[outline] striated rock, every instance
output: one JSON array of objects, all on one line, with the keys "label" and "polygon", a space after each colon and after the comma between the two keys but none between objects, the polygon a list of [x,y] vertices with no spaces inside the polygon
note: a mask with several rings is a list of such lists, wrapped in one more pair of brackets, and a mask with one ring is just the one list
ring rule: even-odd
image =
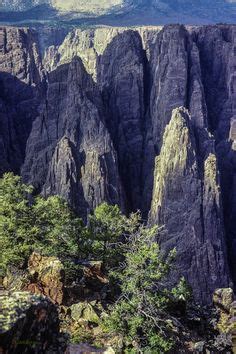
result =
[{"label": "striated rock", "polygon": [[216,149],[219,162],[219,167],[221,174],[221,182],[223,198],[223,206],[227,239],[231,269],[234,281],[236,278],[235,268],[236,269],[235,257],[236,253],[235,215],[236,209],[236,192],[235,175],[236,159],[233,136],[231,135],[233,126],[234,118],[236,114],[236,71],[235,67],[236,61],[235,57],[236,43],[236,26],[208,26],[200,29],[196,29],[197,37],[197,44],[199,49],[202,71],[202,78],[208,110],[208,120],[211,131],[215,134],[216,140]]},{"label": "striated rock", "polygon": [[28,141],[26,157],[22,172],[25,181],[31,183],[45,195],[58,194],[65,198],[79,213],[86,221],[88,211],[94,208],[103,201],[113,204],[118,204],[123,207],[122,191],[118,171],[116,154],[104,121],[104,112],[100,94],[92,79],[86,72],[80,59],[75,58],[70,65],[63,65],[50,74],[47,96],[43,111],[34,123],[30,137]]},{"label": "striated rock", "polygon": [[24,28],[4,27],[0,27],[0,174],[6,171],[12,170],[18,174],[24,159],[25,153],[26,142],[30,133],[33,119],[35,118],[38,104],[36,88],[43,78],[43,71],[38,46],[37,34],[32,30]]},{"label": "striated rock", "polygon": [[4,352],[17,353],[42,352],[49,351],[60,353],[64,352],[62,347],[61,350],[58,342],[59,332],[59,321],[56,307],[46,299],[39,296],[31,295],[26,292],[21,292],[7,293],[0,293],[0,307],[1,311],[0,316],[0,350]]},{"label": "striated rock", "polygon": [[[202,297],[205,292],[210,300],[210,294],[216,287],[229,286],[224,275],[227,271],[227,257],[223,239],[226,239],[230,258],[230,267],[235,279],[235,206],[236,166],[235,143],[235,51],[235,25],[193,26],[170,25],[163,27],[122,28],[116,27],[74,29],[63,39],[69,29],[58,29],[58,41],[53,40],[53,30],[42,30],[40,41],[43,51],[47,46],[44,64],[49,73],[46,86],[38,48],[38,40],[34,31],[25,29],[2,28],[0,38],[0,68],[6,72],[0,74],[0,124],[0,173],[12,169],[17,172],[22,166],[22,175],[25,181],[33,184],[42,195],[59,194],[66,199],[85,221],[90,210],[103,201],[119,205],[126,211],[141,209],[144,219],[148,215],[152,199],[151,221],[155,223],[165,219],[170,231],[168,244],[179,246],[188,259],[188,243],[197,251],[191,260],[182,263],[181,270],[192,279],[194,267],[202,270],[195,275],[194,288],[199,287],[198,296]],[[166,148],[163,144],[163,137],[173,111],[180,106],[186,107],[192,117],[188,125],[190,146],[186,151],[186,161],[175,161],[178,151],[183,152],[178,138],[175,146],[169,141],[172,153],[168,157],[174,163],[174,167],[168,162],[165,166],[159,162]],[[173,212],[168,216],[165,205],[172,204],[171,193],[178,195]],[[171,235],[181,232],[193,235],[191,240]],[[163,180],[163,185],[156,183],[153,192],[154,170],[156,178]],[[176,183],[166,182],[162,173]],[[174,220],[174,212],[184,216],[179,218]],[[27,138],[27,149],[25,158],[25,146]],[[224,199],[221,203],[221,190]],[[44,37],[48,31],[49,38]],[[158,208],[160,203],[160,219]],[[224,216],[225,228],[222,222]]]},{"label": "striated rock", "polygon": [[171,115],[172,109],[182,106],[187,106],[187,93],[188,71],[188,49],[189,35],[184,26],[174,25],[172,26],[166,26],[159,34],[153,47],[150,60],[151,76],[151,81],[152,85],[150,95],[150,112],[152,124],[153,136],[154,144],[157,151],[160,149],[163,134],[166,126],[169,122]]},{"label": "striated rock", "polygon": [[115,146],[118,156],[120,173],[129,205],[129,210],[134,210],[141,209],[142,168],[143,146],[143,140],[145,121],[144,122],[145,110],[145,92],[144,83],[146,57],[142,47],[141,39],[138,33],[133,31],[127,31],[115,37],[104,52],[98,63],[98,82],[101,88],[104,100],[108,109],[107,125]]},{"label": "striated rock", "polygon": [[[46,48],[43,62],[45,67],[49,72],[56,69],[60,65],[71,62],[73,58],[79,56],[82,60],[86,70],[94,78],[95,82],[97,78],[97,62],[99,57],[102,56],[109,44],[120,34],[121,34],[131,30],[127,27],[100,27],[85,29],[78,28],[68,33],[63,42],[59,45],[51,45]],[[133,27],[132,30],[139,34],[142,40],[143,49],[147,50],[147,56],[150,57],[150,49],[158,34],[162,27],[158,26],[146,26],[144,27]]]},{"label": "striated rock", "polygon": [[60,260],[55,257],[44,257],[39,254],[35,252],[31,256],[28,263],[28,269],[30,274],[32,278],[32,283],[28,286],[28,290],[32,293],[37,294],[41,294],[47,296],[53,303],[61,305],[63,301],[64,275],[64,268]]},{"label": "striated rock", "polygon": [[149,74],[150,80],[150,92],[148,96],[149,104],[149,115],[146,116],[146,132],[144,148],[143,179],[145,182],[143,195],[146,199],[146,203],[144,215],[149,211],[152,193],[154,165],[155,156],[159,155],[162,144],[163,136],[166,125],[169,123],[173,109],[182,106],[187,107],[191,113],[192,121],[196,131],[196,142],[199,147],[199,160],[204,161],[204,157],[214,150],[209,139],[207,119],[207,110],[202,79],[199,51],[194,38],[190,33],[186,27],[179,25],[170,25],[164,27],[157,35],[150,48]]},{"label": "striated rock", "polygon": [[[35,85],[39,84],[43,76],[43,72],[42,68],[41,59],[38,46],[38,40],[37,33],[32,30],[27,28],[5,27],[0,27],[0,71],[11,75],[18,78],[18,79],[26,84]],[[20,95],[23,92],[16,92]],[[16,86],[14,90],[18,91]]]},{"label": "striated rock", "polygon": [[156,159],[153,196],[149,219],[151,224],[157,224],[165,229],[160,238],[161,247],[166,251],[176,248],[177,252],[175,276],[182,274],[186,277],[192,287],[196,300],[203,302],[207,300],[210,304],[213,291],[224,283],[226,287],[229,281],[224,240],[223,226],[220,208],[220,202],[219,187],[216,174],[216,161],[214,155],[210,155],[206,161],[204,175],[202,180],[197,159],[197,149],[192,126],[188,112],[183,107],[173,111],[171,120],[164,133],[163,144],[160,155]]}]

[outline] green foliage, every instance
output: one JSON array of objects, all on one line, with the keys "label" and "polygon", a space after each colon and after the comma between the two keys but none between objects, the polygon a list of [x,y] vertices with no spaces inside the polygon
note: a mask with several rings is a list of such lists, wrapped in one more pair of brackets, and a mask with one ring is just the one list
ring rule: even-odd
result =
[{"label": "green foliage", "polygon": [[[168,256],[163,259],[156,241],[158,227],[148,228],[141,223],[141,217],[139,212],[132,214],[128,217],[123,216],[118,206],[110,206],[105,203],[96,208],[93,214],[89,218],[88,226],[83,226],[82,221],[76,216],[63,199],[57,196],[53,196],[46,199],[40,196],[32,197],[33,188],[22,183],[21,178],[8,173],[0,181],[0,276],[3,276],[9,266],[25,267],[31,252],[37,251],[46,256],[56,256],[63,262],[66,269],[67,282],[73,282],[77,277],[82,277],[81,268],[75,261],[82,259],[103,261],[110,278],[110,285],[116,284],[111,290],[115,290],[116,300],[111,307],[109,315],[103,319],[103,327],[110,336],[120,336],[125,340],[125,353],[166,353],[173,347],[172,333],[173,327],[168,311],[172,302],[186,302],[191,296],[191,292],[184,278],[181,278],[179,284],[174,288],[167,291],[166,280],[175,255],[175,251],[170,252]],[[79,326],[74,333],[73,342],[95,340]]]},{"label": "green foliage", "polygon": [[[158,246],[154,239],[157,232],[157,228],[148,229],[147,227],[140,226],[139,230],[131,236],[129,241],[126,246],[125,260],[120,268],[110,274],[120,283],[121,295],[112,307],[109,316],[104,318],[104,329],[111,335],[116,335],[121,334],[124,339],[127,353],[133,352],[154,353],[164,353],[169,351],[172,347],[174,343],[171,339],[171,326],[168,320],[168,307],[173,297],[171,291],[167,290],[165,286],[165,282],[175,255],[175,251],[172,251],[167,258],[163,259]],[[176,293],[176,297],[179,293],[180,289]]]},{"label": "green foliage", "polygon": [[117,264],[122,259],[122,240],[136,228],[137,228],[140,221],[140,214],[133,214],[130,218],[126,218],[121,212],[117,206],[110,206],[105,203],[96,208],[93,215],[90,216],[88,227],[83,226],[82,222],[70,209],[67,203],[61,198],[57,196],[52,196],[46,199],[40,196],[32,197],[33,188],[24,184],[19,176],[15,176],[11,173],[7,173],[0,181],[0,246],[2,251],[0,260],[1,270],[6,269],[10,264],[19,267],[25,267],[28,259],[30,255],[33,251],[37,251],[46,256],[56,256],[60,258],[66,267],[68,279],[72,279],[78,272],[78,268],[72,261],[79,258],[82,259],[103,260],[104,266],[111,267]]},{"label": "green foliage", "polygon": [[6,173],[0,181],[0,246],[2,251],[0,260],[1,268],[5,269],[10,265],[21,267],[25,265],[31,253],[35,250],[40,251],[43,255],[58,256],[61,260],[78,256],[79,248],[78,236],[81,232],[82,228],[82,223],[80,219],[76,218],[66,203],[61,198],[54,196],[47,199],[40,197],[33,198],[32,195],[33,188],[22,183],[21,178],[10,173]]},{"label": "green foliage", "polygon": [[30,205],[29,198],[32,188],[22,184],[20,178],[8,172],[0,181],[0,237],[1,259],[0,258],[1,268],[5,268],[10,262],[14,264],[23,262],[29,253],[31,248],[31,239],[30,230],[32,223],[31,216],[29,216]]},{"label": "green foliage", "polygon": [[117,205],[111,206],[106,203],[103,203],[95,209],[94,214],[89,217],[89,222],[87,239],[91,240],[88,245],[88,254],[92,255],[93,259],[102,260],[105,267],[109,269],[117,265],[122,258],[123,252],[123,242],[131,233],[139,227],[140,221],[140,213],[132,214],[129,219],[123,215]]},{"label": "green foliage", "polygon": [[184,277],[181,277],[181,278],[178,284],[175,288],[172,289],[172,294],[177,301],[182,301],[186,302],[190,300],[192,296],[192,290]]},{"label": "green foliage", "polygon": [[60,259],[75,258],[79,256],[79,236],[82,232],[83,226],[82,221],[76,217],[74,213],[70,209],[67,203],[61,198],[57,196],[53,196],[46,199],[39,197],[35,198],[35,202],[32,207],[32,211],[34,218],[34,225],[33,232],[39,246],[44,254],[49,256],[53,255],[59,257]]},{"label": "green foliage", "polygon": [[88,343],[92,345],[94,341],[94,339],[92,333],[88,331],[88,330],[81,326],[79,326],[73,330],[72,333],[70,340],[71,343],[74,344]]}]

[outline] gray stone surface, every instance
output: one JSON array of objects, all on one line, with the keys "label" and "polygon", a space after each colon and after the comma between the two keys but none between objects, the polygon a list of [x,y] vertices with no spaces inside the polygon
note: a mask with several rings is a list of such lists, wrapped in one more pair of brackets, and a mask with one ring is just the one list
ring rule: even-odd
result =
[{"label": "gray stone surface", "polygon": [[142,174],[143,146],[145,123],[145,71],[146,57],[142,47],[141,37],[136,31],[126,31],[114,38],[98,61],[98,83],[101,88],[104,101],[108,111],[107,125],[118,154],[120,174],[126,193],[130,211],[134,210],[141,209],[142,203]]},{"label": "gray stone surface", "polygon": [[216,158],[215,154],[209,154],[205,162],[203,171],[199,170],[198,153],[192,123],[187,110],[182,107],[173,111],[171,120],[165,131],[163,138],[163,143],[160,154],[156,159],[152,203],[149,218],[150,224],[157,224],[163,229],[159,240],[162,247],[167,253],[176,247],[177,254],[173,274],[174,281],[178,280],[178,274],[183,274],[191,285],[196,299],[201,302],[206,301],[211,302],[213,291],[223,283],[225,287],[229,283],[223,223]]},{"label": "gray stone surface", "polygon": [[37,44],[37,35],[34,31],[23,28],[9,28],[0,27],[0,174],[7,170],[12,170],[18,174],[24,159],[26,142],[31,130],[32,121],[35,117],[37,109],[37,90],[36,85],[39,85],[43,78],[43,70]]},{"label": "gray stone surface", "polygon": [[45,195],[58,194],[65,198],[79,213],[81,217],[86,218],[88,212],[103,201],[123,205],[122,189],[117,167],[117,157],[110,137],[105,125],[105,116],[101,96],[90,75],[86,72],[80,58],[74,58],[70,64],[64,64],[49,75],[47,97],[40,115],[34,122],[31,134],[27,143],[26,158],[22,171],[23,176],[25,181],[32,184]]},{"label": "gray stone surface", "polygon": [[[21,168],[23,178],[44,195],[59,194],[68,200],[85,220],[87,213],[102,201],[119,204],[126,211],[141,209],[145,218],[150,211],[150,222],[166,223],[168,234],[164,237],[163,246],[167,249],[175,245],[178,249],[177,265],[190,281],[199,300],[208,301],[215,287],[228,286],[230,276],[227,266],[227,253],[225,247],[227,243],[231,269],[235,281],[236,237],[235,231],[236,209],[236,167],[235,142],[229,139],[234,137],[235,103],[235,71],[236,45],[235,26],[226,25],[195,27],[172,25],[164,27],[132,28],[109,28],[77,29],[68,34],[61,45],[60,41],[46,50],[44,65],[48,72],[46,84],[35,33],[26,29],[6,28],[1,29],[0,42],[0,84],[4,89],[0,91],[0,152],[1,172],[11,169],[17,172]],[[181,110],[182,123],[173,126],[172,111],[182,106],[190,111]]]}]

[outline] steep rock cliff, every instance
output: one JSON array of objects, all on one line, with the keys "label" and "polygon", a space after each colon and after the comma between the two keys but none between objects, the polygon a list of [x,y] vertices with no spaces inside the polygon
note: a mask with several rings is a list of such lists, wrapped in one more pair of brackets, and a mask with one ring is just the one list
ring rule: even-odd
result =
[{"label": "steep rock cliff", "polygon": [[107,108],[107,125],[118,154],[119,162],[120,175],[122,179],[129,205],[129,210],[134,210],[141,209],[142,202],[141,199],[142,193],[141,189],[143,150],[143,140],[145,125],[145,70],[146,58],[145,53],[142,48],[142,44],[140,36],[137,32],[131,31],[127,31],[114,38],[102,55],[98,63],[98,83],[101,88],[105,104]]},{"label": "steep rock cliff", "polygon": [[[180,252],[176,263],[191,282],[198,300],[208,300],[214,287],[228,285],[227,258],[223,239],[226,239],[231,262],[231,272],[235,269],[235,254],[236,170],[235,145],[236,136],[235,99],[235,26],[224,25],[201,27],[184,27],[177,24],[161,28],[109,28],[77,29],[69,33],[62,44],[56,43],[45,51],[44,64],[48,71],[48,83],[43,85],[44,80],[34,32],[23,29],[2,29],[0,64],[8,73],[0,73],[0,84],[4,83],[4,90],[0,92],[1,102],[1,145],[0,159],[2,171],[12,169],[17,172],[24,162],[22,173],[24,180],[34,185],[43,195],[59,194],[66,198],[85,220],[88,211],[104,200],[118,204],[127,210],[141,209],[146,218],[152,201],[150,220],[161,224],[166,217],[169,231],[162,244],[164,248],[177,246]],[[191,117],[183,110],[179,113],[184,120],[174,135],[169,127],[173,125],[172,111],[181,106],[187,107]],[[184,149],[188,151],[184,160],[175,164]],[[187,148],[182,139],[187,130],[188,143]],[[194,275],[195,267],[201,268],[201,273]],[[175,210],[172,214],[168,208],[173,203]],[[171,135],[175,136],[175,145],[171,143]],[[163,155],[168,156],[169,161],[163,162]],[[177,193],[176,203],[170,198]],[[25,145],[29,134],[26,153],[24,157]],[[221,188],[223,193],[223,207],[221,203]],[[5,51],[6,43],[13,43],[8,45],[9,49]],[[173,215],[179,212],[179,220]],[[180,195],[180,186],[185,195]],[[183,262],[182,252],[187,258]],[[225,228],[222,223],[224,212]],[[193,235],[190,241],[187,235]]]},{"label": "steep rock cliff", "polygon": [[37,43],[37,35],[34,31],[24,28],[6,28],[0,28],[0,152],[0,174],[7,170],[12,170],[18,173],[23,162],[25,154],[25,147],[37,109],[37,101],[36,86],[39,85],[43,78],[43,69]]},{"label": "steep rock cliff", "polygon": [[236,280],[236,235],[235,231],[236,221],[236,161],[234,125],[236,120],[236,26],[209,26],[196,30],[197,43],[199,48],[202,71],[202,75],[208,112],[208,119],[210,128],[216,139],[216,148],[221,176],[221,183],[223,195],[225,224],[229,254],[234,281]]},{"label": "steep rock cliff", "polygon": [[188,280],[192,287],[196,299],[200,301],[211,301],[213,291],[221,285],[227,286],[229,280],[227,274],[227,266],[223,226],[217,168],[215,155],[211,154],[206,158],[202,180],[197,159],[197,148],[191,121],[188,112],[183,108],[173,110],[171,121],[164,131],[163,142],[160,154],[156,159],[153,195],[149,219],[151,224],[158,224],[163,230],[160,239],[161,246],[166,252],[176,248],[177,253],[176,260],[176,267],[173,276],[176,280],[179,274],[183,274]]},{"label": "steep rock cliff", "polygon": [[[129,28],[125,27],[97,27],[99,28],[83,29],[78,28],[69,32],[68,34],[60,45],[51,45],[45,49],[44,56],[44,66],[48,71],[52,71],[58,66],[65,63],[69,63],[75,56],[79,56],[82,60],[87,72],[93,76],[94,80],[96,80],[97,74],[97,61],[99,56],[102,56],[108,45],[120,34],[129,31]],[[147,53],[147,56],[149,56],[151,46],[162,27],[155,26],[151,27],[142,27],[132,28],[133,31],[138,32],[142,40],[143,48]],[[45,34],[40,37],[44,38]]]},{"label": "steep rock cliff", "polygon": [[32,184],[45,195],[58,194],[65,198],[79,213],[86,220],[87,212],[105,200],[110,203],[116,203],[123,206],[122,191],[117,167],[116,154],[108,132],[105,126],[105,117],[100,94],[92,79],[84,69],[81,59],[75,57],[70,64],[64,64],[49,75],[47,97],[41,114],[35,121],[27,145],[27,153],[22,172],[25,181]]}]

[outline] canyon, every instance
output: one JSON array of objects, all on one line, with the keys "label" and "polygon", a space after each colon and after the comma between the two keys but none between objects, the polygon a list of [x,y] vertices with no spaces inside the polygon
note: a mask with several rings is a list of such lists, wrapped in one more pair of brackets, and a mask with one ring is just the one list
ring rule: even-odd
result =
[{"label": "canyon", "polygon": [[184,275],[192,287],[196,300],[205,304],[210,303],[214,289],[231,286],[236,283],[236,217],[236,151],[235,147],[236,95],[236,25],[193,26],[168,25],[141,27],[111,27],[77,28],[62,34],[59,43],[48,43],[44,37],[48,29],[40,30],[4,26],[0,27],[0,173],[11,171],[22,176],[24,181],[33,185],[37,193],[44,195],[59,195],[66,199],[86,223],[88,213],[103,201],[113,204],[118,204],[124,213],[141,210],[144,219],[151,225],[158,225],[161,229],[159,242],[164,252],[177,248],[176,266],[172,274],[173,283],[179,274]]},{"label": "canyon", "polygon": [[1,0],[0,9],[0,21],[12,23],[26,22],[43,23],[47,22],[56,23],[69,22],[73,24],[88,24],[92,25],[99,24],[126,26],[124,25],[165,24],[173,23],[198,24],[235,23],[236,5],[235,0],[99,0],[90,0],[89,2],[85,0]]}]

